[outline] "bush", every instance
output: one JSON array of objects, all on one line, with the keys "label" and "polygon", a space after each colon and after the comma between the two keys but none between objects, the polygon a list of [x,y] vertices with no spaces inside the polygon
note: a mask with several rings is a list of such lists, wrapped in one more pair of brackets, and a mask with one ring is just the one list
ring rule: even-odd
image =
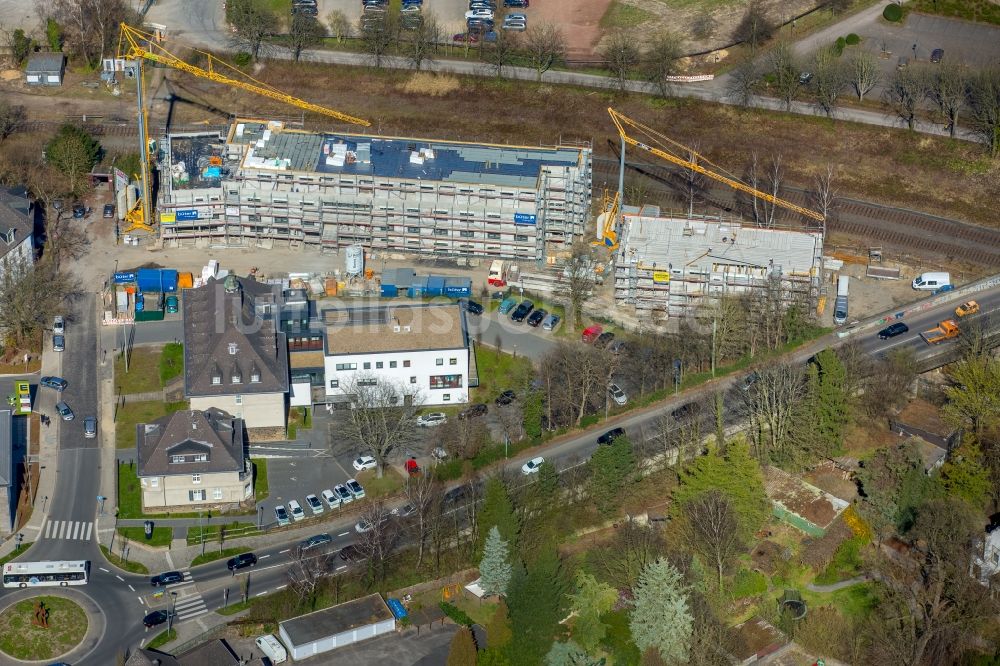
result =
[{"label": "bush", "polygon": [[732,592],[734,599],[740,599],[758,595],[767,591],[767,581],[764,575],[757,571],[744,569],[741,569],[735,576],[733,581]]},{"label": "bush", "polygon": [[817,575],[814,582],[818,585],[826,585],[849,579],[859,574],[861,570],[862,564],[860,553],[865,541],[862,537],[856,536],[841,543],[835,552],[831,561],[824,571]]},{"label": "bush", "polygon": [[440,602],[440,607],[443,612],[458,625],[471,627],[475,622],[465,612],[451,604],[446,602]]},{"label": "bush", "polygon": [[844,49],[846,45],[846,41],[844,37],[838,37],[834,45],[834,50],[838,56],[842,54]]},{"label": "bush", "polygon": [[246,67],[251,63],[252,59],[252,54],[245,52],[241,52],[236,54],[233,58],[233,62],[236,66],[241,67]]},{"label": "bush", "polygon": [[861,38],[855,33],[850,33],[845,40],[847,45],[853,46],[858,44],[861,42]]},{"label": "bush", "polygon": [[455,480],[461,478],[464,472],[464,461],[457,459],[453,459],[445,462],[438,463],[435,469],[435,476],[438,480],[445,481]]},{"label": "bush", "polygon": [[888,21],[893,22],[897,22],[901,20],[903,15],[902,9],[899,5],[893,4],[888,4],[883,11],[883,18]]}]

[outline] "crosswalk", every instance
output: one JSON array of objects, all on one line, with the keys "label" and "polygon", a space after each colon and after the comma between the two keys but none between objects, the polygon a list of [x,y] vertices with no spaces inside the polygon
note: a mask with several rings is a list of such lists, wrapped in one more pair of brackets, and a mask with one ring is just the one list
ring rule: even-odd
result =
[{"label": "crosswalk", "polygon": [[[188,593],[180,592],[174,604],[174,610],[176,614],[175,621],[179,622],[191,619],[208,612],[207,607],[201,595],[192,588]],[[175,585],[168,586],[168,589],[176,587],[180,587],[188,585],[194,582],[189,571],[181,570],[184,577],[184,581]]]},{"label": "crosswalk", "polygon": [[94,522],[90,521],[46,520],[45,524],[42,529],[41,538],[50,539],[75,540],[88,541],[92,538]]}]

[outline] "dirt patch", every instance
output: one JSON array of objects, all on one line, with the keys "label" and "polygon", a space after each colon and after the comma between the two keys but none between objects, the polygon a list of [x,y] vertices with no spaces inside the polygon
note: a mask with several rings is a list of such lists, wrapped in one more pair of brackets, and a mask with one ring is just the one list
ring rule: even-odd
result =
[{"label": "dirt patch", "polygon": [[729,630],[732,644],[732,653],[741,663],[755,656],[763,656],[774,652],[788,640],[777,628],[760,618],[754,618],[734,627]]},{"label": "dirt patch", "polygon": [[751,552],[750,555],[753,568],[768,575],[773,575],[784,560],[784,548],[775,542],[768,540],[764,540],[757,544]]},{"label": "dirt patch", "polygon": [[889,431],[884,423],[879,424],[868,422],[862,422],[850,425],[844,439],[845,450],[849,456],[858,459],[864,458],[870,452],[880,448],[896,445],[898,441],[897,437]]},{"label": "dirt patch", "polygon": [[823,536],[818,538],[804,540],[800,555],[800,559],[803,564],[812,567],[816,572],[820,571],[830,563],[837,548],[845,541],[853,536],[851,529],[842,518],[839,518],[831,525]]},{"label": "dirt patch", "polygon": [[947,437],[955,430],[944,421],[940,408],[920,399],[915,399],[908,403],[906,407],[899,413],[895,420],[907,425],[912,426],[941,437]]},{"label": "dirt patch", "polygon": [[566,41],[568,59],[593,59],[596,47],[602,36],[601,20],[612,4],[612,0],[549,0],[531,5],[532,21],[550,23],[559,27]]},{"label": "dirt patch", "polygon": [[851,476],[850,472],[838,468],[831,462],[827,461],[802,476],[809,483],[838,498],[851,503],[858,495],[857,487]]},{"label": "dirt patch", "polygon": [[461,87],[461,83],[455,76],[439,75],[428,72],[417,72],[409,80],[400,86],[401,92],[412,94],[424,94],[433,97],[437,97],[458,91]]}]

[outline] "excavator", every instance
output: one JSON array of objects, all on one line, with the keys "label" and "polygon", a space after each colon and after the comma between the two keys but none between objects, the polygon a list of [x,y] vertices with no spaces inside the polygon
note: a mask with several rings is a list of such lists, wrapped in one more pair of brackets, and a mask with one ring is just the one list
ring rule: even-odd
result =
[{"label": "excavator", "polygon": [[125,62],[124,73],[125,77],[136,81],[141,164],[141,174],[137,174],[142,191],[135,204],[126,214],[127,226],[124,233],[139,230],[154,232],[151,193],[151,169],[155,162],[153,145],[148,136],[148,114],[144,99],[144,63],[147,61],[189,73],[200,78],[206,79],[289,104],[298,108],[330,117],[343,122],[364,127],[371,126],[369,121],[312,103],[280,91],[267,84],[252,77],[210,54],[198,51],[208,61],[205,67],[194,66],[166,50],[157,36],[121,22],[117,57]]}]

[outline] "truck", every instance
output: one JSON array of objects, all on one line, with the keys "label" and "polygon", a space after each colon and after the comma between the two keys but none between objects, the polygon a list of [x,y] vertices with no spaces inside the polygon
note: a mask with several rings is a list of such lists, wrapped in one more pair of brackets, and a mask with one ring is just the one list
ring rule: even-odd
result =
[{"label": "truck", "polygon": [[848,316],[848,302],[849,276],[839,276],[838,281],[837,294],[834,306],[833,320],[836,325],[842,325],[846,323]]},{"label": "truck", "polygon": [[953,319],[941,321],[935,328],[923,332],[919,335],[929,344],[936,344],[948,339],[956,337],[961,333],[957,323]]},{"label": "truck", "polygon": [[488,283],[490,286],[503,287],[507,285],[507,275],[509,268],[509,262],[502,260],[493,260],[490,266],[488,276]]}]

